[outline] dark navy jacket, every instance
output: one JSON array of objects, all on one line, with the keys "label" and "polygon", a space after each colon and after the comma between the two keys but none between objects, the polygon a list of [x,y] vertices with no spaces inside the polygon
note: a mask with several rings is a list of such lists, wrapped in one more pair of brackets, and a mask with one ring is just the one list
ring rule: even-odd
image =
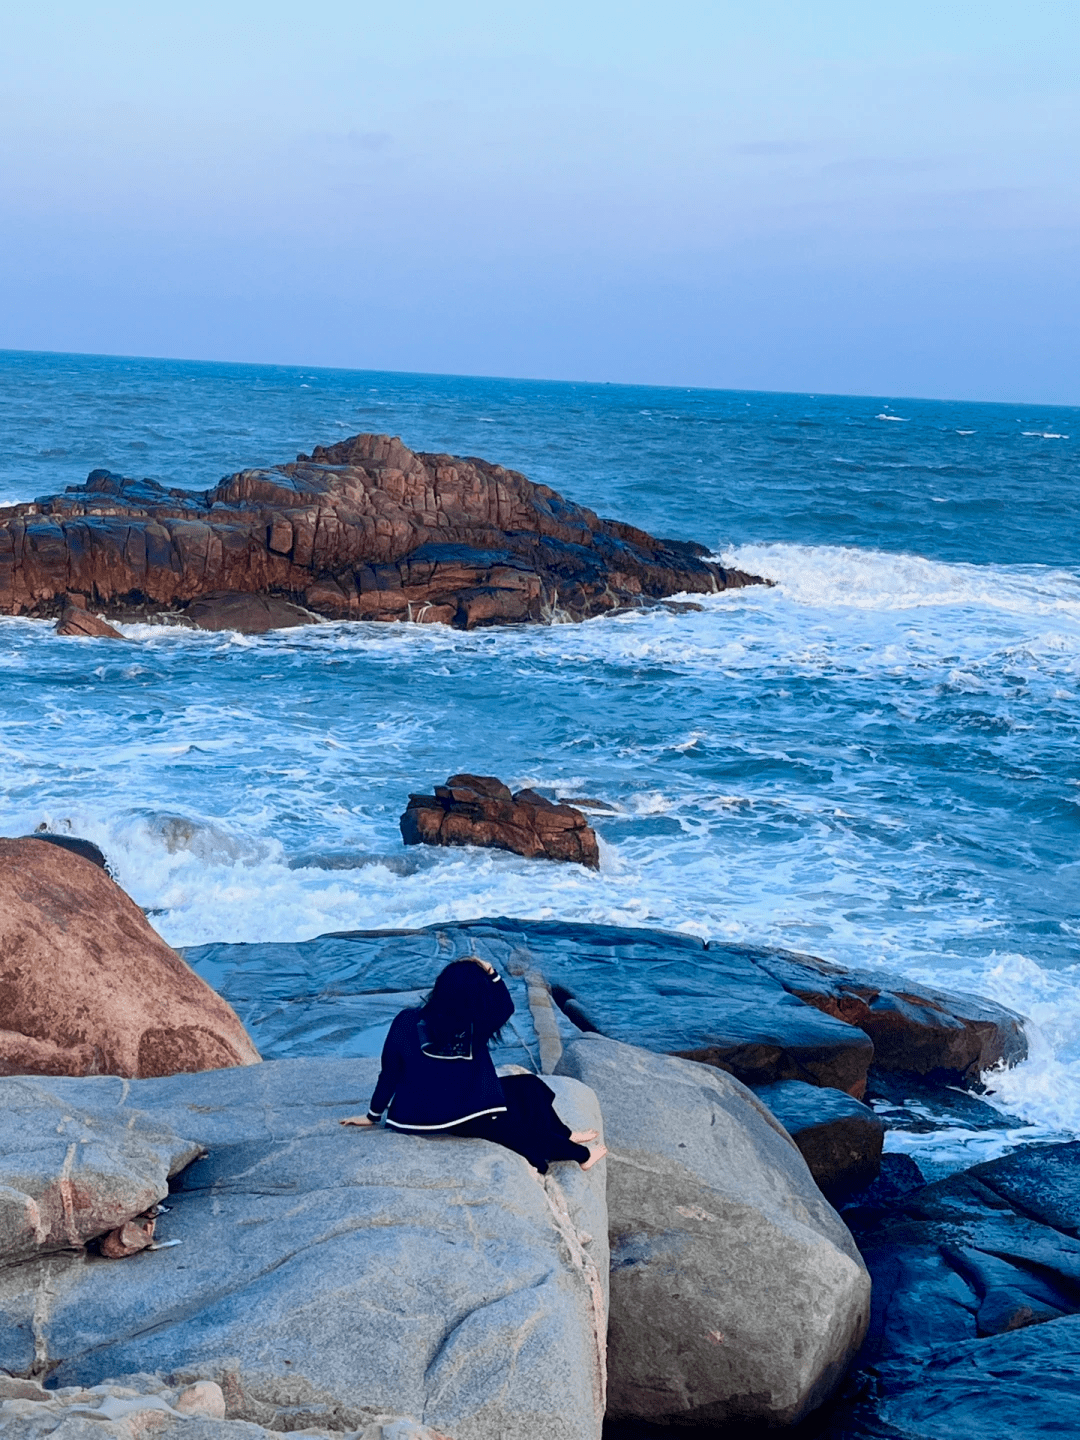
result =
[{"label": "dark navy jacket", "polygon": [[506,1111],[502,1088],[487,1048],[488,1038],[507,1022],[515,1006],[500,976],[493,976],[487,1015],[478,1015],[473,1026],[448,1044],[436,1046],[429,1039],[420,1007],[402,1011],[394,1019],[383,1048],[381,1071],[369,1109],[369,1117],[377,1120],[388,1107],[387,1124],[397,1129],[434,1132],[482,1115]]}]

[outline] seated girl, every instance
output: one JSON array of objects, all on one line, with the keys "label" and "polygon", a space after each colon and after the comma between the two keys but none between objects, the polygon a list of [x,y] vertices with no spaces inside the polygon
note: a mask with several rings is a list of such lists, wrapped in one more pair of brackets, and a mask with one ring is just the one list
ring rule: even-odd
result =
[{"label": "seated girl", "polygon": [[493,966],[475,956],[449,963],[440,974],[424,1006],[401,1011],[393,1021],[382,1052],[381,1071],[367,1115],[350,1117],[340,1123],[368,1128],[378,1124],[385,1110],[387,1126],[402,1132],[419,1135],[453,1135],[488,1139],[520,1154],[542,1174],[553,1160],[575,1160],[587,1171],[607,1152],[603,1145],[588,1146],[599,1137],[595,1131],[572,1133],[553,1110],[553,1093],[537,1075],[498,1076],[487,1047],[514,1012],[513,1000]]}]

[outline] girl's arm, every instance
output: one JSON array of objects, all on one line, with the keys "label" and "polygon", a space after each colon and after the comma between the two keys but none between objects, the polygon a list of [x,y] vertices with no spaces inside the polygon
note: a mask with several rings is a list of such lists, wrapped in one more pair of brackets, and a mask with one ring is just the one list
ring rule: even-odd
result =
[{"label": "girl's arm", "polygon": [[380,1074],[366,1116],[352,1116],[339,1121],[344,1125],[354,1125],[362,1128],[377,1125],[395,1093],[403,1073],[404,1057],[398,1032],[398,1016],[391,1027],[383,1047]]},{"label": "girl's arm", "polygon": [[515,1009],[514,1002],[506,985],[492,967],[484,966],[490,972],[492,979],[487,999],[486,1013],[482,1018],[485,1042],[506,1024]]}]

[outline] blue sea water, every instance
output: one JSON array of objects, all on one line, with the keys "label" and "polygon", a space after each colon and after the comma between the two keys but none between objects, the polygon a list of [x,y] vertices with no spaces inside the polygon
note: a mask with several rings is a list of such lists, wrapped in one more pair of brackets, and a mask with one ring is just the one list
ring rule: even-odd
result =
[{"label": "blue sea water", "polygon": [[[45,621],[0,620],[0,834],[65,826],[102,844],[123,883],[172,944],[304,938],[330,930],[408,926],[498,913],[641,924],[786,946],[994,996],[1034,1018],[1033,1058],[991,1082],[1013,1112],[1050,1130],[1080,1131],[1080,410],[910,400],[726,392],[0,353],[0,504],[79,484],[95,466],[202,489],[240,467],[275,461],[364,429],[399,434],[411,447],[485,456],[655,533],[696,539],[777,585],[706,598],[699,612],[647,611],[568,626],[460,634],[440,627],[335,623],[258,638],[125,626],[133,645],[57,639]],[[460,769],[496,774],[512,785],[603,800],[599,874],[489,852],[404,850],[396,823],[408,797]]]}]

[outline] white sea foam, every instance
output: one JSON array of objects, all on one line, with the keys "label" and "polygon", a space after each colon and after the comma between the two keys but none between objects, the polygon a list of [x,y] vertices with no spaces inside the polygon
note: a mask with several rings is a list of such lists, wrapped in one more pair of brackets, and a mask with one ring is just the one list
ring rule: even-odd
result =
[{"label": "white sea foam", "polygon": [[759,573],[776,582],[784,594],[801,605],[817,609],[857,608],[889,614],[898,609],[927,609],[954,606],[1026,616],[1062,614],[1080,622],[1080,573],[1072,569],[1038,566],[982,566],[934,561],[917,555],[841,547],[776,544],[730,546],[720,557],[724,565]]},{"label": "white sea foam", "polygon": [[[1080,973],[1061,965],[1076,937],[1047,941],[1038,959],[1025,954],[1016,914],[1043,873],[1022,846],[1050,841],[1018,818],[1035,800],[1075,811],[1080,789],[1067,769],[1080,722],[1080,576],[1065,568],[950,565],[909,555],[764,543],[726,552],[724,562],[771,577],[777,585],[693,598],[699,612],[640,611],[574,626],[463,633],[436,626],[329,624],[258,638],[125,625],[137,648],[54,638],[46,622],[6,620],[2,628],[4,832],[22,834],[45,822],[100,843],[126,887],[171,943],[301,939],[331,930],[403,927],[496,914],[654,926],[713,939],[772,943],[991,995],[1036,1021],[1030,1060],[990,1081],[997,1104],[1046,1132],[1080,1131]],[[595,816],[603,855],[600,873],[485,851],[404,850],[396,825],[407,795],[464,767],[556,794],[598,796],[611,810]],[[1065,881],[1048,876],[1040,916],[1080,924]],[[951,1137],[956,1153],[999,1142]]]}]

